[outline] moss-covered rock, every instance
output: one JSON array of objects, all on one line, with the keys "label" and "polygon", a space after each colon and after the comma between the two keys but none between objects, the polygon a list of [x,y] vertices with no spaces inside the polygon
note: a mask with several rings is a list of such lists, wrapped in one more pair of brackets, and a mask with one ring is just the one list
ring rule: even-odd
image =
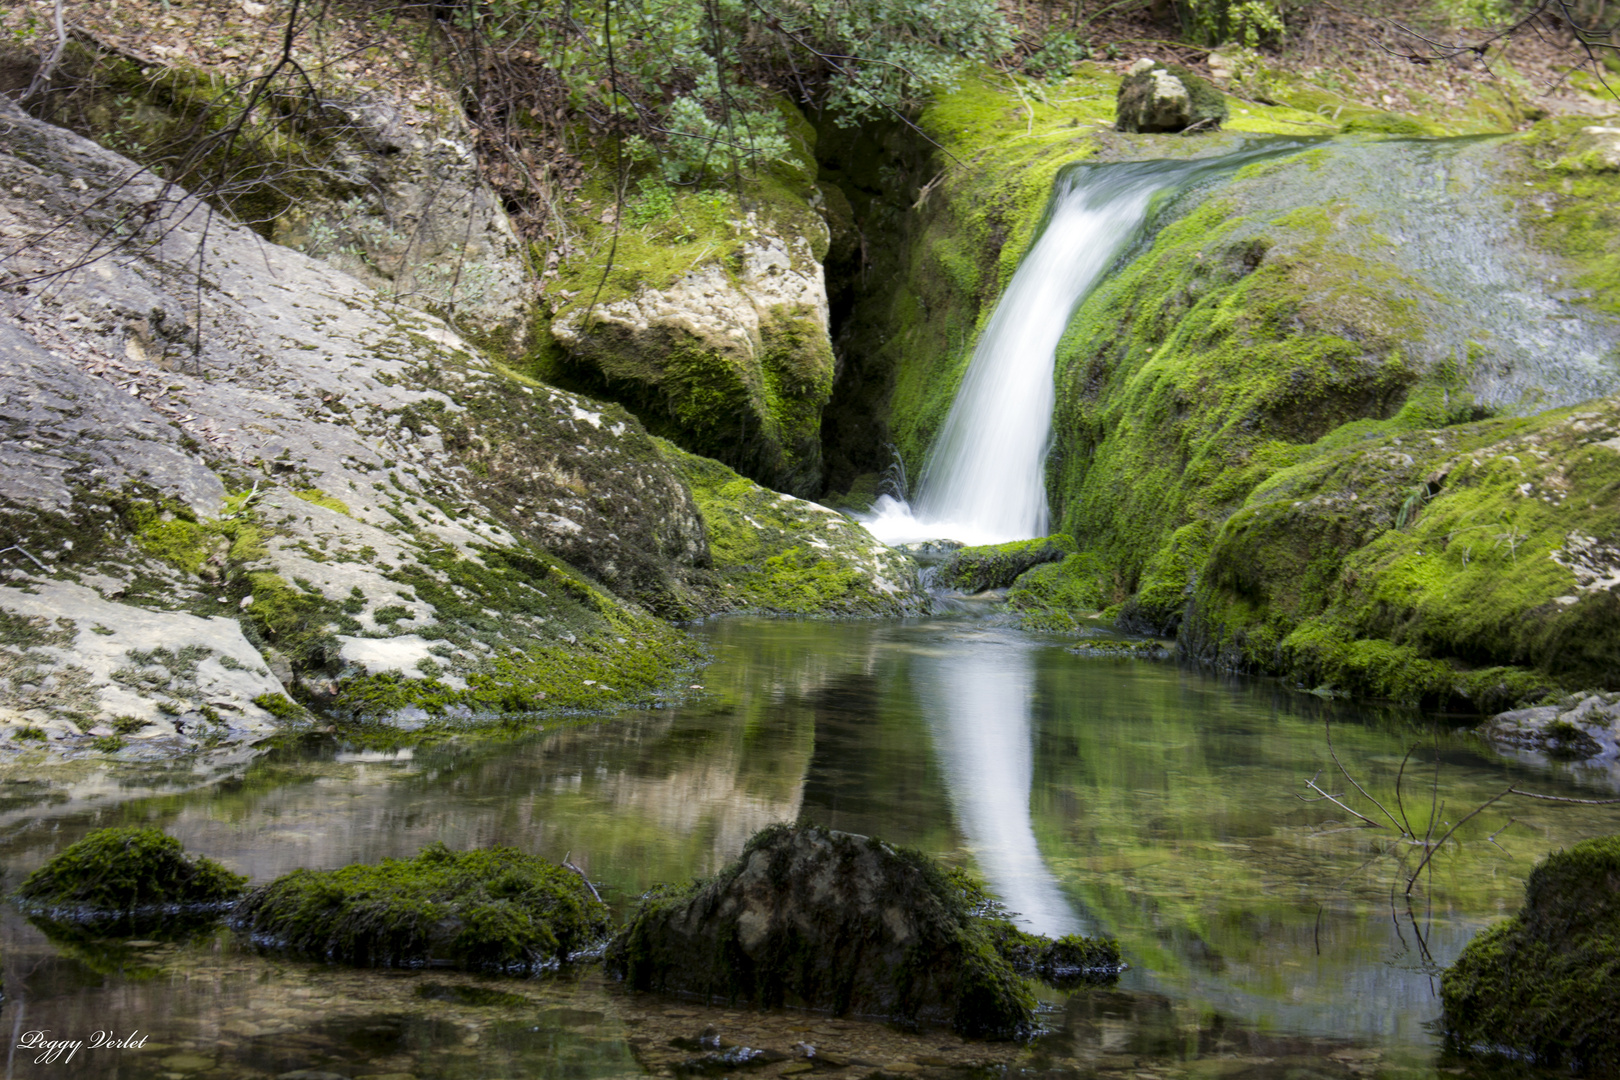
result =
[{"label": "moss-covered rock", "polygon": [[715,1000],[764,1006],[788,1005],[921,1022],[947,1023],[965,1034],[1005,1038],[1028,1032],[1033,1022],[1034,997],[971,914],[966,893],[926,857],[864,837],[821,829],[775,826],[752,837],[739,860],[709,881],[649,896],[609,947],[608,966],[635,988],[691,993]]},{"label": "moss-covered rock", "polygon": [[1152,133],[1217,130],[1230,117],[1225,97],[1206,80],[1180,65],[1162,65],[1144,59],[1133,65],[1130,74],[1120,82],[1116,103],[1116,129],[1128,133]]},{"label": "moss-covered rock", "polygon": [[1452,1048],[1467,1053],[1498,1053],[1584,1076],[1611,1076],[1620,1071],[1620,991],[1620,836],[1586,841],[1550,856],[1533,871],[1526,885],[1526,903],[1518,915],[1485,931],[1473,940],[1441,979],[1442,1027]]},{"label": "moss-covered rock", "polygon": [[801,615],[864,617],[907,614],[918,610],[924,601],[915,563],[905,555],[879,543],[859,523],[823,506],[760,487],[718,462],[687,453],[672,444],[660,441],[661,451],[688,484],[701,514],[712,560],[705,600],[717,611],[742,610]]},{"label": "moss-covered rock", "polygon": [[[831,394],[835,367],[822,262],[830,247],[829,217],[837,216],[814,182],[814,131],[790,102],[781,101],[795,150],[738,182],[736,191],[670,189],[655,168],[637,179],[638,196],[627,201],[623,221],[609,213],[576,222],[586,246],[560,266],[551,301],[550,342],[534,352],[534,370],[548,380],[624,404],[653,432],[694,453],[717,459],[763,485],[804,497],[819,495],[822,487],[821,413]],[[618,196],[603,182],[599,198],[611,204]]]},{"label": "moss-covered rock", "polygon": [[1563,684],[1612,687],[1620,621],[1613,585],[1620,580],[1620,534],[1609,508],[1620,495],[1620,452],[1609,445],[1620,433],[1620,399],[1610,398],[1524,420],[1502,420],[1396,435],[1369,434],[1301,466],[1280,472],[1223,525],[1202,571],[1190,611],[1186,648],[1224,666],[1289,673],[1307,685],[1416,702],[1468,701],[1485,712],[1536,700]]},{"label": "moss-covered rock", "polygon": [[24,909],[59,922],[101,922],[222,910],[244,893],[248,879],[203,856],[187,856],[180,841],[154,828],[121,827],[96,830],[68,847],[25,878],[15,895]]},{"label": "moss-covered rock", "polygon": [[1066,534],[996,545],[959,548],[938,565],[933,575],[933,583],[937,586],[967,593],[975,593],[990,589],[1007,588],[1028,571],[1037,566],[1061,561],[1074,552],[1074,541]]},{"label": "moss-covered rock", "polygon": [[410,859],[386,859],[378,865],[355,864],[331,871],[296,870],[251,893],[234,912],[231,923],[263,948],[363,967],[412,967],[443,963],[467,970],[525,973],[553,966],[602,941],[608,929],[607,911],[578,873],[508,847],[456,852],[437,842]]}]

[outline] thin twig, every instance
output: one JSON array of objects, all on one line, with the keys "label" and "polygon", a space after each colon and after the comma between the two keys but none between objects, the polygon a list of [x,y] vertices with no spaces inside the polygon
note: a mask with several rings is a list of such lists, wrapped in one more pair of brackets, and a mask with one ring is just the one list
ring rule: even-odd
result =
[{"label": "thin twig", "polygon": [[1327,746],[1333,761],[1339,768],[1341,772],[1358,791],[1376,805],[1396,828],[1400,832],[1400,822],[1387,809],[1383,804],[1369,794],[1353,777],[1339,759],[1333,747],[1331,736],[1331,719],[1327,719],[1325,723]]}]

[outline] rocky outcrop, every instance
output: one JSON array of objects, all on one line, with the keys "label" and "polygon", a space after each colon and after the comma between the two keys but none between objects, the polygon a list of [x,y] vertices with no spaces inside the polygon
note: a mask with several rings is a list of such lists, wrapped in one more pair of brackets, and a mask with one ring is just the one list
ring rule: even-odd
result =
[{"label": "rocky outcrop", "polygon": [[960,548],[949,554],[936,568],[933,578],[934,585],[965,593],[973,593],[1012,586],[1023,574],[1037,566],[1060,561],[1075,551],[1072,538],[1060,534],[1048,537],[997,545]]},{"label": "rocky outcrop", "polygon": [[304,194],[275,219],[269,231],[276,242],[315,256],[372,286],[381,296],[440,316],[511,355],[521,354],[528,342],[533,293],[521,243],[500,200],[483,177],[474,151],[475,137],[452,93],[433,87],[410,103],[360,96],[326,102],[327,111],[342,118],[339,134],[321,172],[331,181]]},{"label": "rocky outcrop", "polygon": [[[413,725],[537,708],[604,709],[650,698],[699,652],[665,621],[743,606],[711,568],[711,535],[683,473],[627,411],[507,373],[433,316],[394,304],[348,275],[256,236],[92,143],[9,110],[0,115],[6,279],[0,283],[0,419],[5,483],[0,508],[0,746],[15,754],[163,756],[188,747],[250,744],[314,707],[336,717],[379,717]],[[913,590],[904,558],[891,568],[859,526],[820,509],[773,518],[774,554],[795,550],[796,573],[841,587],[800,596],[796,610],[887,611]],[[122,231],[126,238],[109,259],[102,239]],[[839,528],[850,537],[841,547],[822,540]]]},{"label": "rocky outcrop", "polygon": [[790,1005],[918,1022],[948,1023],[965,1034],[1007,1037],[1028,1031],[1033,1019],[1034,997],[969,914],[964,893],[924,857],[863,837],[816,828],[776,826],[753,837],[738,861],[706,883],[649,897],[609,948],[608,966],[636,988],[691,993],[712,999],[765,1006]]},{"label": "rocky outcrop", "polygon": [[1620,782],[1620,693],[1598,693],[1580,692],[1557,704],[1543,705],[1501,713],[1493,717],[1477,730],[1485,739],[1506,753],[1535,760],[1553,759],[1580,765],[1583,770],[1607,770],[1615,782]]},{"label": "rocky outcrop", "polygon": [[1441,978],[1442,1030],[1453,1049],[1470,1054],[1496,1055],[1579,1076],[1608,1077],[1620,1070],[1620,1028],[1613,1020],[1620,1012],[1620,836],[1589,840],[1549,856],[1528,877],[1524,907],[1516,916],[1479,934]]},{"label": "rocky outcrop", "polygon": [[626,404],[653,430],[691,451],[719,460],[764,485],[805,497],[820,493],[820,416],[833,388],[834,360],[828,333],[828,301],[820,260],[827,247],[827,227],[817,214],[802,217],[815,231],[799,236],[752,211],[730,227],[740,238],[733,261],[717,257],[699,262],[663,288],[644,284],[629,295],[592,304],[589,289],[558,313],[550,328],[576,375]]},{"label": "rocky outcrop", "polygon": [[1217,129],[1227,120],[1229,115],[1224,96],[1200,77],[1179,66],[1164,66],[1145,58],[1132,64],[1126,77],[1119,85],[1116,101],[1116,130],[1128,133],[1171,133],[1189,130],[1211,131]]}]

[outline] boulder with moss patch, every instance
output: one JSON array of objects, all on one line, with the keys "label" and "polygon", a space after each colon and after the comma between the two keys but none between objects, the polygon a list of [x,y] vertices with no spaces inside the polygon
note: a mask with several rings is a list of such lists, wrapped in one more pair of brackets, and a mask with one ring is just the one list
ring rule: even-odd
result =
[{"label": "boulder with moss patch", "polygon": [[251,893],[235,911],[231,924],[263,948],[364,967],[413,967],[445,964],[466,970],[525,974],[552,967],[601,943],[608,931],[607,910],[579,873],[508,847],[456,852],[437,842],[410,859],[385,859],[378,865],[356,864],[330,871],[296,870]]},{"label": "boulder with moss patch", "polygon": [[1620,836],[1585,841],[1548,857],[1527,880],[1525,905],[1516,916],[1479,934],[1441,979],[1442,1028],[1450,1045],[1463,1052],[1500,1055],[1581,1076],[1599,1077],[1620,1074],[1620,986]]},{"label": "boulder with moss patch", "polygon": [[186,855],[180,841],[154,828],[125,828],[97,829],[57,854],[23,881],[16,894],[19,903],[27,913],[52,923],[119,928],[136,933],[135,927],[158,925],[187,917],[218,915],[244,892],[248,879],[205,857]]},{"label": "boulder with moss patch", "polygon": [[718,611],[741,610],[786,614],[855,617],[890,616],[916,613],[926,602],[913,559],[878,542],[862,525],[824,506],[760,487],[718,462],[689,454],[662,440],[660,450],[687,481],[700,510],[712,559],[705,599]]},{"label": "boulder with moss patch", "polygon": [[1007,588],[1028,571],[1037,566],[1060,561],[1074,553],[1074,541],[1065,534],[995,545],[964,547],[951,552],[936,568],[931,581],[937,586],[965,593],[975,593],[990,589]]},{"label": "boulder with moss patch", "polygon": [[812,827],[775,826],[752,837],[738,861],[707,882],[649,896],[609,947],[609,968],[638,989],[696,994],[711,1000],[767,1006],[789,1005],[917,1022],[945,1023],[966,1034],[1008,1038],[1031,1030],[1035,998],[973,916],[965,892],[926,857],[873,839]]},{"label": "boulder with moss patch", "polygon": [[1144,59],[1134,64],[1126,78],[1120,83],[1116,100],[1116,130],[1128,133],[1172,133],[1191,129],[1211,131],[1219,128],[1229,117],[1224,95],[1201,77],[1178,65],[1163,65]]},{"label": "boulder with moss patch", "polygon": [[1620,781],[1620,693],[1579,692],[1557,703],[1499,713],[1479,728],[1479,733],[1492,744],[1507,752],[1582,763],[1585,768],[1607,769]]}]

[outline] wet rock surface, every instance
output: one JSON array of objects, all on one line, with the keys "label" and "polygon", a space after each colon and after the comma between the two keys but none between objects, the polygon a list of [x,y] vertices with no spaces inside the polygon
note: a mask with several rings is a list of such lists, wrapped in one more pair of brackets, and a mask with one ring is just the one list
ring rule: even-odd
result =
[{"label": "wet rock surface", "polygon": [[1494,745],[1507,750],[1539,752],[1549,757],[1611,767],[1620,764],[1620,693],[1583,693],[1573,695],[1559,704],[1534,707],[1500,713],[1479,728],[1480,734]]},{"label": "wet rock surface", "polygon": [[771,1006],[784,1004],[916,1022],[943,1023],[970,1035],[1010,1037],[1027,1031],[1033,1022],[1033,995],[970,915],[965,894],[926,858],[864,837],[821,829],[777,826],[755,835],[738,861],[709,882],[648,898],[608,950],[608,967],[634,988],[691,994],[710,1000]]}]

